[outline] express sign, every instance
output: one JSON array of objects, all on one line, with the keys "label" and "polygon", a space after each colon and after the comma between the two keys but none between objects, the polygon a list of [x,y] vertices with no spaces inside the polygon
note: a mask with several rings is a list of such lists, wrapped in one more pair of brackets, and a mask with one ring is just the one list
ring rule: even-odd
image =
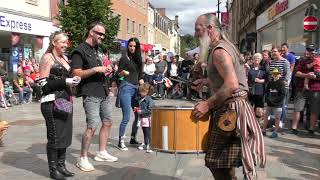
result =
[{"label": "express sign", "polygon": [[309,31],[316,31],[318,28],[318,18],[315,16],[306,16],[304,19],[303,24],[304,22],[304,30]]},{"label": "express sign", "polygon": [[44,21],[30,18],[0,12],[0,30],[4,31],[15,32],[20,33],[37,35],[44,36],[49,36],[52,30],[52,23],[48,21]]}]

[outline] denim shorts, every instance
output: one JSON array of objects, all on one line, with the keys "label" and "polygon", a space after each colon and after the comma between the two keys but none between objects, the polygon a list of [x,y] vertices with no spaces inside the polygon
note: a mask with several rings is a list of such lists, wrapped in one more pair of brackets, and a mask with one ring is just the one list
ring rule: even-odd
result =
[{"label": "denim shorts", "polygon": [[86,117],[87,127],[90,128],[97,128],[97,125],[98,127],[100,121],[103,122],[110,122],[112,121],[112,117],[111,112],[112,114],[112,108],[111,104],[110,97],[100,97],[86,96],[84,97],[83,98],[83,106],[85,111]]}]

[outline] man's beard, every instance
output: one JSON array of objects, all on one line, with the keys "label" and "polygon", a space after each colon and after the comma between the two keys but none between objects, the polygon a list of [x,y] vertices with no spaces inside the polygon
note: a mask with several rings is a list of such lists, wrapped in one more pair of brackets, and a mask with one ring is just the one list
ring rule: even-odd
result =
[{"label": "man's beard", "polygon": [[211,43],[211,41],[210,37],[209,37],[207,32],[205,32],[203,36],[199,38],[200,44],[199,61],[199,62],[206,63],[207,61],[207,60],[209,53],[209,47]]}]

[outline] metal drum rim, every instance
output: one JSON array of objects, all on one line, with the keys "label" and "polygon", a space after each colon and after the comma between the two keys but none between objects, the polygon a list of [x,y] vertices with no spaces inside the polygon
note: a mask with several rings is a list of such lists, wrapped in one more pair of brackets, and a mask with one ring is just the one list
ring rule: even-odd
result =
[{"label": "metal drum rim", "polygon": [[195,108],[192,106],[154,106],[152,109],[158,110],[167,109],[182,110],[192,110]]}]

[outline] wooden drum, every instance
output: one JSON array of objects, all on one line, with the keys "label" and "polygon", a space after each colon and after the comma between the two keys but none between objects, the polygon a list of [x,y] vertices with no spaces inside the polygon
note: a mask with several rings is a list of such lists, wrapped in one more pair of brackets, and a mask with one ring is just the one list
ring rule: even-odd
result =
[{"label": "wooden drum", "polygon": [[208,136],[209,122],[209,117],[198,119],[192,116],[193,107],[189,106],[157,106],[152,109],[151,141],[151,147],[155,150],[167,152],[182,152],[189,153],[202,152],[206,150],[206,144]]}]

